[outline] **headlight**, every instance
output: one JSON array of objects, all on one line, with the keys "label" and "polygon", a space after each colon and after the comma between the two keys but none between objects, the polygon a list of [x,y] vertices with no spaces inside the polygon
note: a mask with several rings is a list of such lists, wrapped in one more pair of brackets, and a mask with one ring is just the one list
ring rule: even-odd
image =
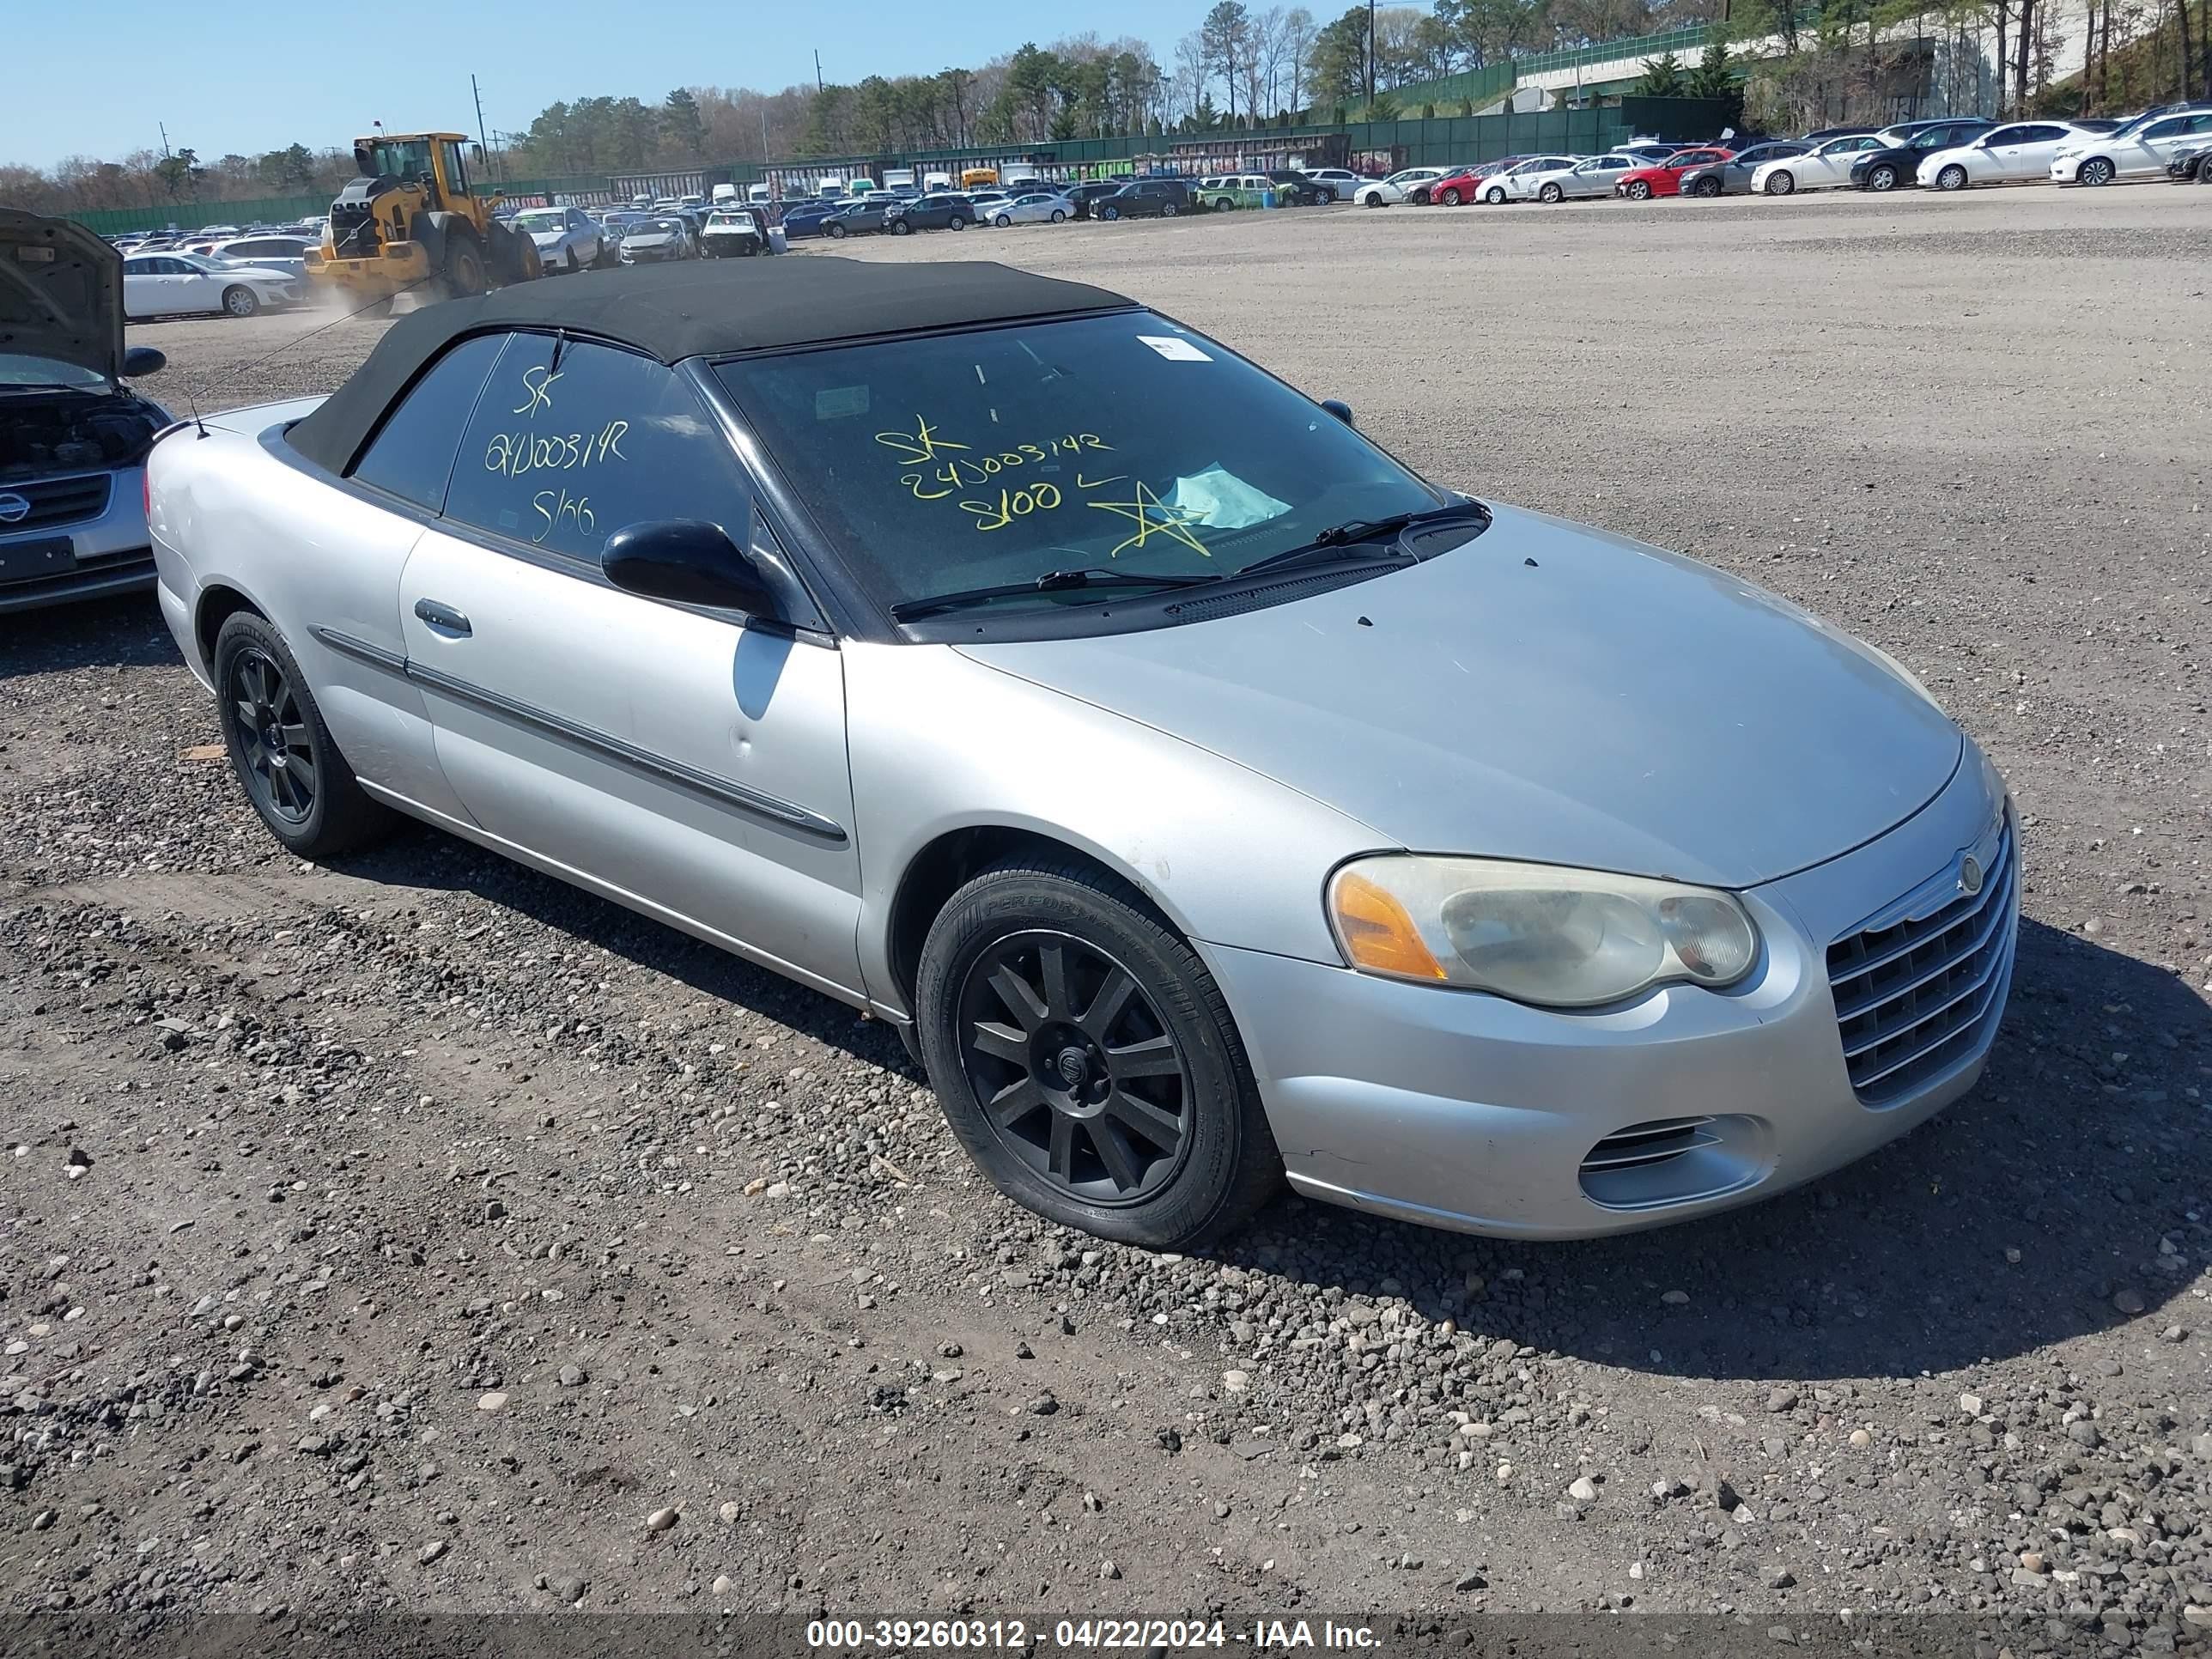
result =
[{"label": "headlight", "polygon": [[1389,977],[1489,991],[1520,1001],[1553,1007],[1583,1007],[1613,1002],[1662,983],[1680,980],[1718,988],[1748,973],[1759,953],[1758,931],[1739,902],[1723,891],[1629,876],[1501,860],[1386,854],[1358,860],[1340,868],[1328,886],[1328,908],[1339,945],[1354,969]]}]

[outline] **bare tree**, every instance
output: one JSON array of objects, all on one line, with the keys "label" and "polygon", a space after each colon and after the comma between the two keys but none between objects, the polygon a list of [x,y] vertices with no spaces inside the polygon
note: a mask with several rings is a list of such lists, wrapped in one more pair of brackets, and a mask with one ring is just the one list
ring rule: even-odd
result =
[{"label": "bare tree", "polygon": [[1302,6],[1292,8],[1284,17],[1281,37],[1288,79],[1288,106],[1294,111],[1303,111],[1306,105],[1307,74],[1318,32],[1310,12]]},{"label": "bare tree", "polygon": [[1281,106],[1281,89],[1285,55],[1285,15],[1280,6],[1249,16],[1243,70],[1247,112],[1255,125]]}]

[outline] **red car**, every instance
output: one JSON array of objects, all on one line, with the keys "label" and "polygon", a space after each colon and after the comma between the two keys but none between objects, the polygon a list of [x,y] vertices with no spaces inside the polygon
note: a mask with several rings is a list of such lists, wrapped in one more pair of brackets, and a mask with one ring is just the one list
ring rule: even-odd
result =
[{"label": "red car", "polygon": [[1682,176],[1692,168],[1732,160],[1734,152],[1720,146],[1680,150],[1661,162],[1631,170],[1615,182],[1614,194],[1637,200],[1679,195]]},{"label": "red car", "polygon": [[1429,186],[1431,200],[1438,204],[1453,206],[1480,202],[1480,181],[1529,157],[1516,155],[1466,167],[1435,181]]}]

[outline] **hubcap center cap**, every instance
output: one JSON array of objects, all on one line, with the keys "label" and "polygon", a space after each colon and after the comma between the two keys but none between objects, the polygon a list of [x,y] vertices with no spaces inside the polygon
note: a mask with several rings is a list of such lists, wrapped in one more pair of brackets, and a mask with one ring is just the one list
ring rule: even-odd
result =
[{"label": "hubcap center cap", "polygon": [[1032,1048],[1031,1073],[1054,1110],[1081,1119],[1097,1115],[1114,1088],[1104,1054],[1089,1035],[1072,1023],[1052,1022],[1037,1033]]}]

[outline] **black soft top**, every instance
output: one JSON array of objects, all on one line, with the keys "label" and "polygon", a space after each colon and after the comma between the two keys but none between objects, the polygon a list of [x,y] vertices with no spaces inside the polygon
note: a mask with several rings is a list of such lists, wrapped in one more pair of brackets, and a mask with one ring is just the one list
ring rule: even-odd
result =
[{"label": "black soft top", "polygon": [[425,307],[395,322],[356,371],[319,407],[291,428],[288,438],[295,452],[333,472],[344,472],[387,410],[449,345],[471,334],[514,328],[566,331],[632,347],[670,365],[692,357],[853,340],[915,331],[1126,308],[1134,301],[1090,284],[1041,276],[990,262],[880,263],[807,255],[761,259],[652,264],[530,282]]}]

